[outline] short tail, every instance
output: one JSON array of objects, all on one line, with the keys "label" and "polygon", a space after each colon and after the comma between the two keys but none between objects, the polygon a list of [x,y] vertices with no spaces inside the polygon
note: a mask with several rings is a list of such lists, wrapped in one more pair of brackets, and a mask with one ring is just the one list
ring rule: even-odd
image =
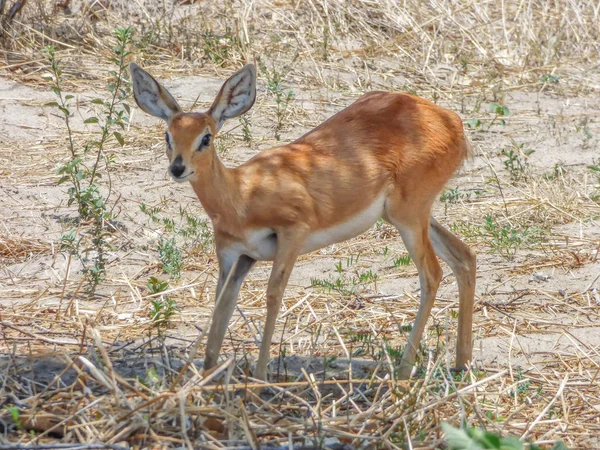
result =
[{"label": "short tail", "polygon": [[464,159],[469,159],[469,160],[473,159],[476,155],[476,151],[474,147],[466,136],[465,136],[464,140],[464,144],[466,148],[466,158]]}]

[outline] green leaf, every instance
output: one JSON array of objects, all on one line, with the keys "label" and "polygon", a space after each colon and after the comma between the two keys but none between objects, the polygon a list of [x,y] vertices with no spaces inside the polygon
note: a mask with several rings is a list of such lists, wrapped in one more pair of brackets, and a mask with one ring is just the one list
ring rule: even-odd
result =
[{"label": "green leaf", "polygon": [[59,107],[60,105],[56,102],[49,102],[44,105],[44,106],[51,107]]},{"label": "green leaf", "polygon": [[502,450],[523,450],[524,447],[523,442],[521,442],[518,438],[514,437],[507,437],[500,439],[500,440],[498,448]]},{"label": "green leaf", "polygon": [[95,124],[99,122],[97,117],[90,117],[84,121],[84,124]]},{"label": "green leaf", "polygon": [[104,104],[104,100],[100,99],[96,98],[98,99],[92,99],[91,102],[93,104],[103,105]]},{"label": "green leaf", "polygon": [[481,126],[481,123],[480,119],[471,119],[466,121],[467,125],[470,129],[475,129]]},{"label": "green leaf", "polygon": [[465,430],[455,428],[448,423],[444,422],[441,426],[445,434],[445,438],[449,445],[452,450],[485,450],[480,446],[469,436]]},{"label": "green leaf", "polygon": [[65,98],[65,100],[69,100],[74,98],[74,96],[69,94],[70,95],[66,95]]},{"label": "green leaf", "polygon": [[122,147],[124,146],[125,142],[123,137],[119,132],[115,131],[113,134],[121,146]]}]

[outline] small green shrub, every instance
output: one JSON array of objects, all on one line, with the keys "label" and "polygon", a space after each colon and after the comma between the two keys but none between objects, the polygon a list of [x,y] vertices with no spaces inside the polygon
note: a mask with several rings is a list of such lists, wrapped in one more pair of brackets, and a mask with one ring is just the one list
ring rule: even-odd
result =
[{"label": "small green shrub", "polygon": [[[67,131],[69,155],[65,163],[56,170],[60,177],[58,184],[68,184],[68,205],[76,204],[77,208],[77,217],[70,221],[73,227],[60,238],[61,249],[68,251],[81,261],[86,282],[85,289],[91,296],[95,291],[97,286],[105,277],[107,252],[110,247],[110,221],[115,218],[114,205],[109,205],[111,186],[109,175],[114,156],[106,154],[106,146],[113,140],[123,147],[124,139],[120,130],[126,130],[131,109],[125,101],[130,93],[129,83],[124,78],[126,71],[126,63],[132,41],[132,32],[130,28],[118,28],[113,32],[116,42],[110,62],[114,64],[115,70],[108,71],[111,79],[107,86],[110,96],[109,100],[94,99],[90,102],[99,109],[83,123],[98,126],[98,135],[83,142],[78,141],[71,127],[73,95],[65,94],[63,88],[63,73],[54,46],[45,47],[45,51],[50,67],[51,89],[58,100],[45,104],[59,110]],[[107,176],[108,182],[100,184],[101,176]]]},{"label": "small green shrub", "polygon": [[180,276],[180,272],[183,267],[183,252],[177,245],[175,238],[161,238],[158,243],[157,249],[162,265],[163,270],[177,280]]},{"label": "small green shrub", "polygon": [[[175,301],[168,297],[161,295],[160,297],[151,300],[151,304],[150,317],[155,327],[159,329],[167,327],[170,320],[180,310]],[[158,294],[166,291],[169,287],[168,282],[160,280],[154,277],[151,277],[147,284],[150,294]]]}]

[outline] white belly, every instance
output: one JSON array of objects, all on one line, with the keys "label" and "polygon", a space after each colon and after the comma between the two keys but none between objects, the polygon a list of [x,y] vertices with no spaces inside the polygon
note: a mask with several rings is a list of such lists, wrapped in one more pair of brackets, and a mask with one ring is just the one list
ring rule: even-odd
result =
[{"label": "white belly", "polygon": [[382,194],[366,209],[351,219],[345,222],[326,229],[317,231],[310,234],[307,238],[302,249],[301,254],[316,250],[325,247],[334,243],[341,242],[361,234],[370,228],[382,215],[384,211],[385,196]]},{"label": "white belly", "polygon": [[[366,231],[382,216],[384,209],[385,196],[382,194],[366,209],[351,219],[345,222],[326,229],[313,232],[307,237],[301,250],[301,255],[356,236]],[[271,261],[274,259],[277,246],[277,241],[274,230],[265,228],[249,232],[244,243],[239,242],[231,246],[230,251],[238,255],[244,254],[260,261]]]}]

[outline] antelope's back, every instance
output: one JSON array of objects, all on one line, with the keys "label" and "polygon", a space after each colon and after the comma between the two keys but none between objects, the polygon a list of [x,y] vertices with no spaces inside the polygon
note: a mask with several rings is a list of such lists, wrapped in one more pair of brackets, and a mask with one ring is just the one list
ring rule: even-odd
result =
[{"label": "antelope's back", "polygon": [[458,115],[425,99],[404,93],[372,92],[362,96],[355,102],[297,140],[294,144],[307,144],[316,152],[331,155],[342,159],[350,157],[364,158],[365,153],[374,156],[382,165],[396,173],[401,173],[421,165],[428,165],[435,161],[442,163],[454,171],[467,156],[469,151],[469,146],[465,139],[462,122]]}]

